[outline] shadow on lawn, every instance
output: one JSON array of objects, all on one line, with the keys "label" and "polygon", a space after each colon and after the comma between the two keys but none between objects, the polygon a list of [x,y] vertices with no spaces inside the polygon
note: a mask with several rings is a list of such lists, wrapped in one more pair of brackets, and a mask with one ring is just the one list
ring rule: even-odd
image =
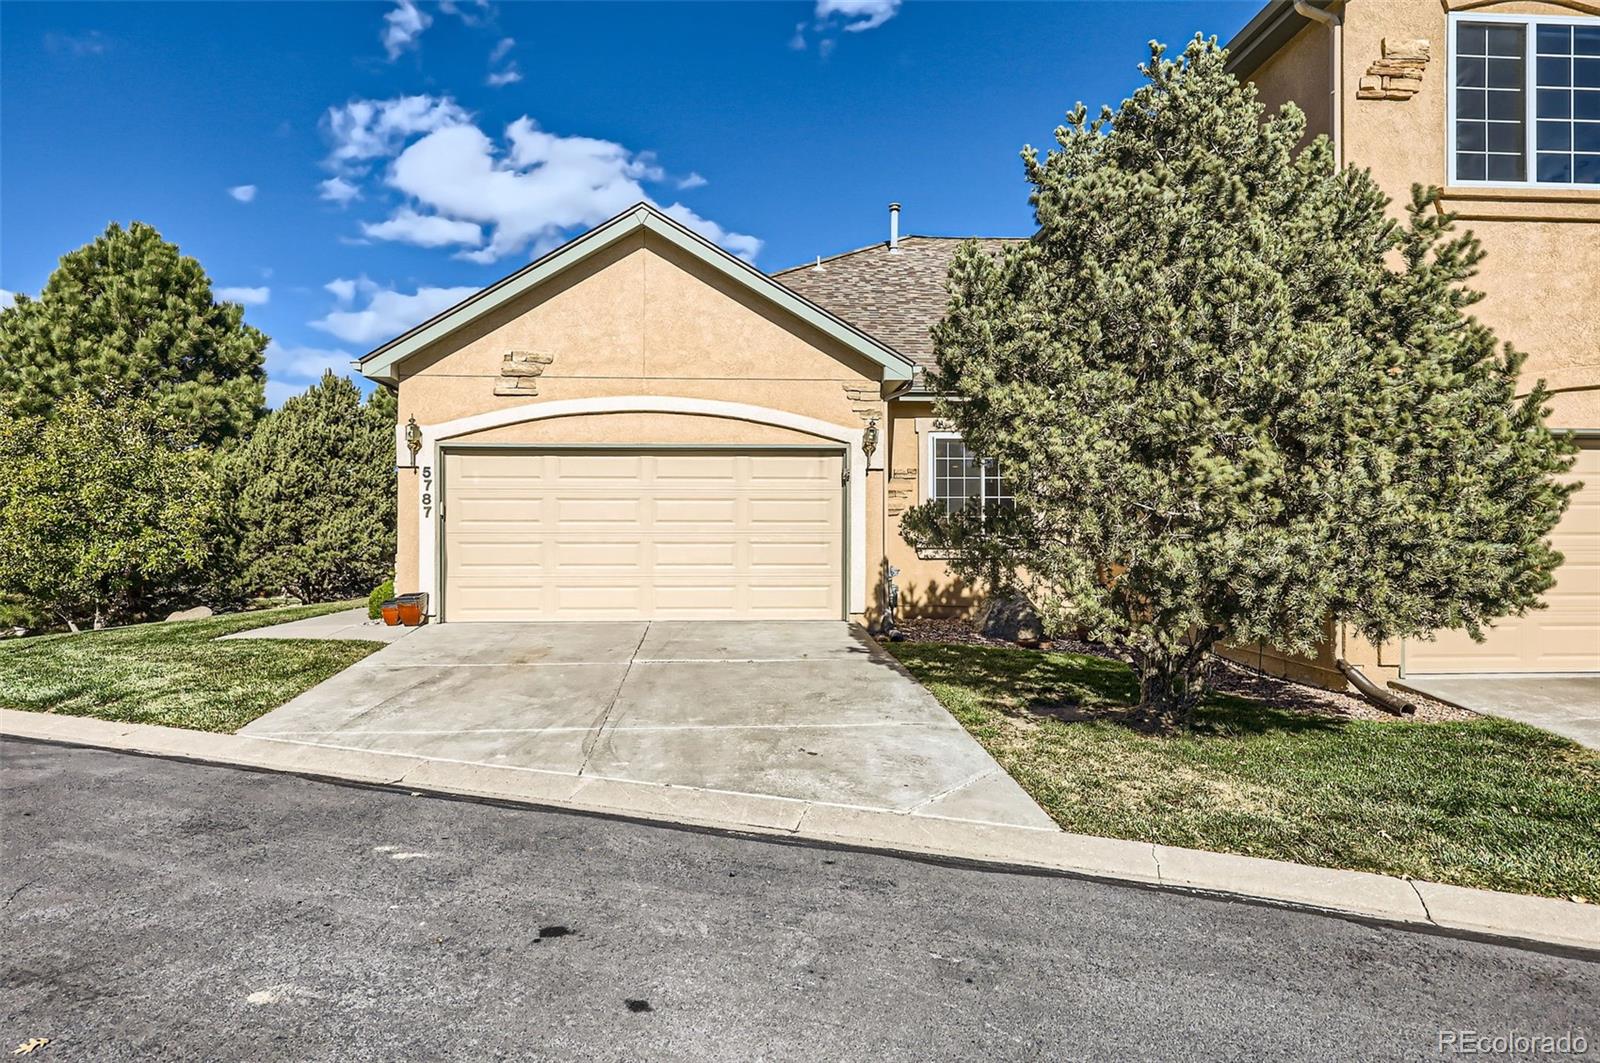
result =
[{"label": "shadow on lawn", "polygon": [[[922,683],[965,687],[996,712],[1017,719],[1049,719],[1069,724],[1106,723],[1148,734],[1168,733],[1174,729],[1164,720],[1155,719],[1135,708],[1138,689],[1131,669],[1122,661],[1080,654],[945,643],[900,643],[895,652]],[[1294,733],[1333,732],[1342,729],[1345,721],[1333,716],[1289,710],[1234,695],[1212,694],[1195,713],[1193,733],[1222,737],[1281,732]]]}]

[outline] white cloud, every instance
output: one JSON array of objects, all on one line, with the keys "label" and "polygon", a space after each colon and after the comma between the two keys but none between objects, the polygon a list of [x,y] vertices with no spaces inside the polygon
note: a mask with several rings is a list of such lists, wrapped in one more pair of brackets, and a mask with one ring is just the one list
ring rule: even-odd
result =
[{"label": "white cloud", "polygon": [[379,223],[363,223],[361,227],[364,234],[372,239],[402,242],[428,248],[456,245],[479,246],[484,240],[481,226],[473,222],[442,217],[438,215],[423,215],[409,208],[403,208],[391,218]]},{"label": "white cloud", "polygon": [[[369,239],[399,241],[430,248],[458,246],[457,258],[483,263],[560,244],[577,229],[591,227],[639,201],[655,202],[645,186],[670,182],[685,190],[706,184],[698,173],[672,179],[650,151],[634,151],[611,140],[546,132],[526,115],[511,122],[498,142],[473,123],[471,116],[450,98],[423,95],[382,100],[356,100],[328,110],[322,123],[331,145],[325,164],[357,195],[362,180],[379,180],[371,165],[380,158],[392,158],[380,179],[406,198],[387,218],[362,223],[361,232]],[[758,238],[729,230],[676,203],[673,215],[740,256],[752,260],[763,244]]]},{"label": "white cloud", "polygon": [[458,17],[467,26],[480,26],[484,20],[479,13],[490,13],[490,5],[489,0],[468,0],[469,6],[477,9],[477,11],[468,10],[455,0],[439,0],[439,10],[444,13]]},{"label": "white cloud", "polygon": [[51,32],[44,35],[44,45],[47,51],[59,54],[70,54],[76,56],[98,55],[107,52],[109,40],[100,31],[94,30],[82,35],[74,35]]},{"label": "white cloud", "polygon": [[302,393],[311,386],[311,382],[288,382],[270,379],[265,383],[265,401],[268,408],[276,409],[282,406],[285,401]]},{"label": "white cloud", "polygon": [[320,198],[344,206],[356,199],[360,198],[361,193],[358,186],[339,176],[334,176],[318,184]]},{"label": "white cloud", "polygon": [[327,370],[354,379],[356,375],[350,365],[355,356],[343,349],[332,349],[307,346],[289,346],[274,340],[269,342],[265,352],[265,368],[267,373],[266,398],[268,406],[276,409],[287,399],[303,392],[318,381]]},{"label": "white cloud", "polygon": [[348,303],[352,301],[358,292],[366,293],[378,290],[377,284],[364,275],[356,279],[344,278],[337,278],[324,285],[324,289],[335,296],[340,303]]},{"label": "white cloud", "polygon": [[327,161],[328,166],[338,172],[372,159],[392,156],[410,136],[470,122],[470,114],[450,98],[419,95],[379,100],[355,100],[341,107],[331,107],[323,118],[323,129],[332,145]]},{"label": "white cloud", "polygon": [[256,306],[268,303],[270,296],[270,288],[265,286],[259,287],[223,287],[216,290],[217,301],[237,303],[244,306]]},{"label": "white cloud", "polygon": [[491,71],[485,82],[491,87],[501,87],[523,81],[523,76],[514,62],[505,69],[500,71]]},{"label": "white cloud", "polygon": [[15,304],[17,293],[1,288],[0,289],[0,310]]},{"label": "white cloud", "polygon": [[287,346],[272,339],[265,350],[265,367],[269,376],[273,378],[290,377],[301,378],[316,381],[329,369],[339,374],[348,374],[354,355],[342,349],[329,349],[304,346]]},{"label": "white cloud", "polygon": [[505,37],[500,40],[489,53],[488,61],[491,65],[497,63],[507,55],[516,44],[515,39],[510,37]]},{"label": "white cloud", "polygon": [[[389,170],[388,183],[437,215],[483,226],[491,232],[486,245],[458,256],[484,264],[535,247],[547,247],[560,242],[571,229],[593,226],[636,202],[650,200],[643,183],[666,181],[666,175],[649,152],[634,152],[612,141],[579,136],[562,136],[542,130],[525,116],[507,127],[504,145],[497,145],[475,125],[452,125],[427,134],[400,153]],[[762,244],[756,238],[726,230],[676,204],[673,208],[692,218],[695,228],[745,257],[753,257]]]},{"label": "white cloud", "polygon": [[432,22],[431,16],[421,10],[410,0],[397,0],[396,7],[388,12],[384,18],[385,25],[381,38],[390,61],[394,61],[406,51],[416,46],[419,38]]},{"label": "white cloud", "polygon": [[228,188],[228,194],[237,201],[243,203],[250,203],[255,199],[258,189],[254,184],[245,184]]},{"label": "white cloud", "polygon": [[712,242],[726,249],[745,261],[753,263],[763,244],[762,240],[753,236],[729,231],[714,221],[703,218],[680,202],[661,208],[663,213]]},{"label": "white cloud", "polygon": [[847,32],[861,32],[881,26],[897,14],[901,5],[901,0],[816,0],[815,17],[819,23],[827,22],[835,16],[839,17],[843,29]]},{"label": "white cloud", "polygon": [[410,295],[386,288],[372,291],[365,308],[332,311],[323,318],[310,322],[312,327],[327,332],[348,343],[372,345],[391,339],[479,290],[474,286],[459,287],[422,287]]}]

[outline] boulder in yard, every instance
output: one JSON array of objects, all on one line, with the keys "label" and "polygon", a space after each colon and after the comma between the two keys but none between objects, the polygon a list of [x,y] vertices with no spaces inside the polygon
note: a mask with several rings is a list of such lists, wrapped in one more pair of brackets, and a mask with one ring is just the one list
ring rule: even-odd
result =
[{"label": "boulder in yard", "polygon": [[1023,643],[1035,643],[1044,638],[1043,625],[1033,605],[1025,595],[1015,594],[991,599],[984,607],[978,619],[977,628],[985,636]]},{"label": "boulder in yard", "polygon": [[213,616],[213,611],[210,607],[202,605],[190,609],[173,612],[166,617],[166,621],[181,621],[207,618]]}]

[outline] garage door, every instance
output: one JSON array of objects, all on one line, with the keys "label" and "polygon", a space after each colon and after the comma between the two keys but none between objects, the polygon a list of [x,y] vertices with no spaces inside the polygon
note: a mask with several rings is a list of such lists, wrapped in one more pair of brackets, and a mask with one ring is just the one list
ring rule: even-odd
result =
[{"label": "garage door", "polygon": [[842,454],[838,451],[620,450],[463,450],[445,452],[442,609],[446,621],[596,619],[839,619],[844,615]]},{"label": "garage door", "polygon": [[1450,632],[1434,642],[1411,641],[1406,644],[1405,665],[1407,674],[1508,672],[1600,672],[1600,441],[1586,440],[1567,479],[1581,481],[1586,485],[1571,497],[1567,511],[1551,538],[1566,559],[1556,573],[1556,584],[1545,595],[1548,608],[1500,623],[1480,645],[1462,633]]}]

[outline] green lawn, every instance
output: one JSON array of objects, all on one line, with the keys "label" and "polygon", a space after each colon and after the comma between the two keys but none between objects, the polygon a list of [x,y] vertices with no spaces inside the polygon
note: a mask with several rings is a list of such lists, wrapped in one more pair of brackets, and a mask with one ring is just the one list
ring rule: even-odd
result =
[{"label": "green lawn", "polygon": [[1232,697],[1217,697],[1199,711],[1194,734],[1161,736],[1128,724],[1123,711],[1137,694],[1130,670],[1117,662],[1087,656],[965,645],[907,642],[888,646],[1066,831],[1406,876],[1467,886],[1600,901],[1600,755],[1530,726],[1491,718],[1445,723],[1372,722],[1319,717]]},{"label": "green lawn", "polygon": [[145,624],[107,630],[44,636],[0,642],[0,707],[229,733],[382,647],[376,642],[292,640],[250,640],[212,641],[223,634],[339,611],[364,602],[341,602],[227,615],[200,620]]}]

